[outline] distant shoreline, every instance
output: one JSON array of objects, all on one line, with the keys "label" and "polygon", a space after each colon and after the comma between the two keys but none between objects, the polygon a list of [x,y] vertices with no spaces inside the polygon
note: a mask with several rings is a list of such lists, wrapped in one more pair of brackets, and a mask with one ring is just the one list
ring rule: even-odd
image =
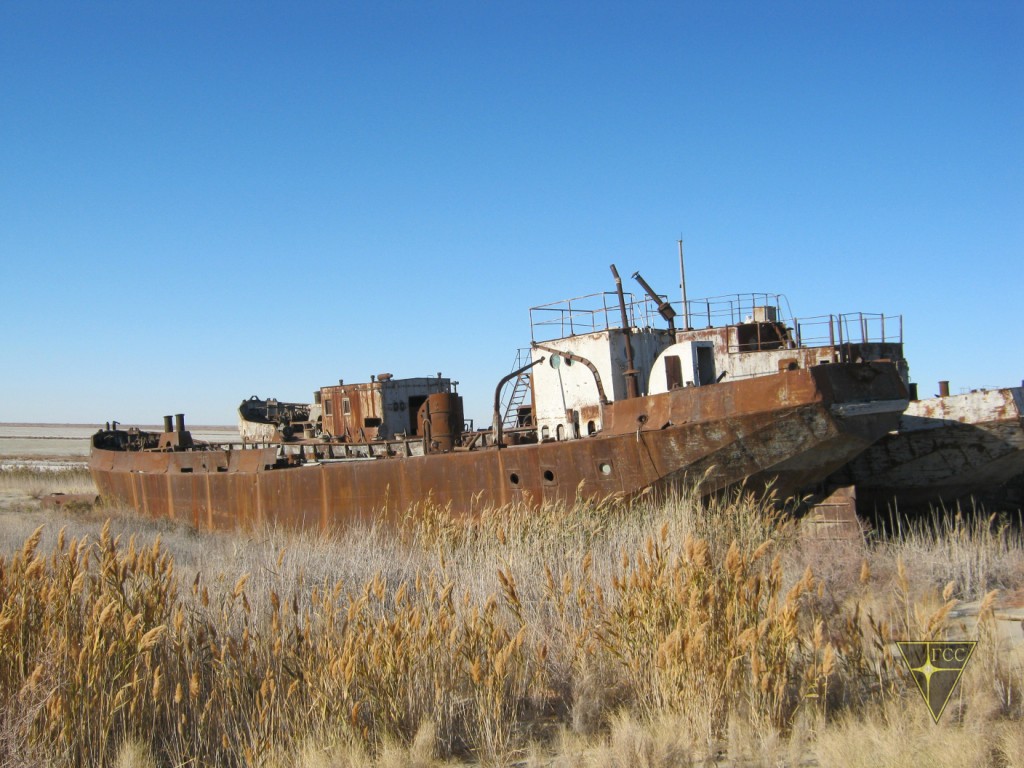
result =
[{"label": "distant shoreline", "polygon": [[[20,460],[76,460],[87,461],[90,453],[92,440],[97,431],[103,429],[103,425],[63,423],[34,423],[0,422],[0,458],[5,462]],[[189,430],[196,441],[216,444],[241,442],[237,427],[225,425],[211,426],[190,425]],[[159,433],[163,431],[163,426],[139,425],[143,431]]]},{"label": "distant shoreline", "polygon": [[[105,423],[85,423],[31,422],[0,422],[0,427],[40,427],[63,428],[63,427],[100,429],[105,427]],[[233,430],[238,428],[233,425],[195,425],[189,424],[188,431],[210,431]],[[126,422],[116,422],[122,426],[137,426],[141,429],[157,431],[162,431],[163,425],[130,424]]]}]

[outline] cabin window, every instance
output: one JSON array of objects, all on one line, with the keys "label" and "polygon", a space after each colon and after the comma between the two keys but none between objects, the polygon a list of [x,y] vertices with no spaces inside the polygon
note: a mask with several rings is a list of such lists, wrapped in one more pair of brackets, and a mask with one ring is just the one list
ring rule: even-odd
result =
[{"label": "cabin window", "polygon": [[329,398],[325,398],[323,402],[324,406],[324,412],[326,416],[332,416],[332,400]]},{"label": "cabin window", "polygon": [[378,417],[369,417],[364,419],[364,427],[370,428],[374,427],[378,427],[382,424],[382,419]]},{"label": "cabin window", "polygon": [[588,435],[592,435],[596,433],[596,424],[594,420],[589,420],[587,424],[587,429]]},{"label": "cabin window", "polygon": [[562,424],[558,424],[556,428],[556,440],[561,441],[565,439],[564,431],[564,427]]},{"label": "cabin window", "polygon": [[351,413],[350,399],[346,397],[342,399],[343,414],[348,415]]}]

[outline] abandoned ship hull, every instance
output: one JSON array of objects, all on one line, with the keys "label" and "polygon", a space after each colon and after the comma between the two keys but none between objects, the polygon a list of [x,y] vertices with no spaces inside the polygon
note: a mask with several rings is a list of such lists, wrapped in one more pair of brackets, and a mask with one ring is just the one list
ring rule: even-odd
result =
[{"label": "abandoned ship hull", "polygon": [[283,464],[277,448],[144,451],[108,450],[103,432],[96,435],[89,466],[101,495],[121,501],[146,514],[186,522],[200,528],[228,528],[261,524],[329,528],[378,517],[398,519],[425,503],[449,508],[454,515],[469,516],[491,507],[520,503],[529,507],[611,497],[626,498],[685,479],[705,481],[702,489],[709,492],[746,480],[763,484],[775,480],[783,494],[820,479],[895,426],[906,403],[903,385],[894,366],[885,362],[830,365],[608,403],[604,407],[604,428],[596,435],[576,439],[387,458],[338,458],[332,445],[302,445],[307,460],[297,465]]},{"label": "abandoned ship hull", "polygon": [[259,443],[291,438],[295,430],[301,435],[305,426],[309,425],[311,420],[315,422],[319,409],[316,404],[281,402],[273,398],[263,399],[253,395],[238,406],[238,429],[243,442]]},{"label": "abandoned ship hull", "polygon": [[1000,504],[1000,487],[1024,471],[1024,387],[973,391],[966,394],[931,398],[910,403],[896,433],[886,436],[837,473],[833,478],[838,484],[856,484],[858,504],[865,512],[894,504],[901,509],[920,508],[973,496],[991,503]]}]

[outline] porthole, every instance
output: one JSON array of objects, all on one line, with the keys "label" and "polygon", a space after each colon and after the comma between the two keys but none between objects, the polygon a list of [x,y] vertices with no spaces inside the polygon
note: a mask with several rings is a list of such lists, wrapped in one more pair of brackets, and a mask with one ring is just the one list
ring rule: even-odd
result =
[{"label": "porthole", "polygon": [[610,463],[606,462],[602,462],[598,464],[598,468],[602,475],[609,476],[612,470]]},{"label": "porthole", "polygon": [[549,483],[553,483],[555,478],[554,472],[549,469],[543,471],[543,478],[545,482]]},{"label": "porthole", "polygon": [[562,359],[560,355],[556,354],[552,354],[549,358],[549,364],[551,368],[556,369],[560,367]]},{"label": "porthole", "polygon": [[509,475],[510,483],[514,486],[518,486],[520,482],[519,473],[513,472]]}]

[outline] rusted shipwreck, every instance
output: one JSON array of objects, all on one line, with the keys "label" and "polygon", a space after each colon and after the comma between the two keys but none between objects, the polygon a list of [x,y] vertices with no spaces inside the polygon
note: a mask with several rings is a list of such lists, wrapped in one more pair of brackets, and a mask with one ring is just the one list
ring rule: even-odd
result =
[{"label": "rusted shipwreck", "polygon": [[244,443],[270,442],[306,436],[303,429],[308,425],[317,423],[321,415],[319,406],[314,404],[281,402],[274,398],[263,399],[254,395],[242,402],[238,408],[238,430]]},{"label": "rusted shipwreck", "polygon": [[[94,436],[89,468],[101,493],[145,512],[215,529],[270,522],[329,528],[359,518],[400,517],[426,502],[465,516],[502,505],[570,504],[579,499],[626,498],[698,477],[708,493],[742,481],[754,488],[770,484],[783,496],[819,482],[895,427],[908,401],[901,340],[870,339],[863,316],[827,316],[827,334],[810,340],[801,330],[807,323],[782,321],[779,304],[762,293],[708,303],[708,328],[693,330],[688,302],[683,328],[675,328],[676,313],[662,296],[626,297],[616,272],[617,292],[599,293],[531,309],[531,347],[495,390],[492,426],[475,430],[463,419],[462,401],[454,382],[441,376],[398,380],[386,373],[361,384],[340,384],[319,388],[307,416],[288,438],[280,433],[240,445],[195,444],[180,415],[175,423],[167,416],[163,433],[128,429],[102,430]],[[846,332],[853,317],[863,332],[855,343]],[[725,320],[711,316],[711,305],[729,308]]]},{"label": "rusted shipwreck", "polygon": [[903,511],[923,510],[933,505],[948,504],[971,497],[995,507],[1020,505],[1013,493],[1001,493],[1007,484],[1024,474],[1024,387],[981,389],[955,395],[950,395],[948,382],[942,381],[938,396],[910,401],[896,431],[885,436],[830,477],[829,484],[856,486],[858,507],[866,514],[885,510],[891,506]]}]

